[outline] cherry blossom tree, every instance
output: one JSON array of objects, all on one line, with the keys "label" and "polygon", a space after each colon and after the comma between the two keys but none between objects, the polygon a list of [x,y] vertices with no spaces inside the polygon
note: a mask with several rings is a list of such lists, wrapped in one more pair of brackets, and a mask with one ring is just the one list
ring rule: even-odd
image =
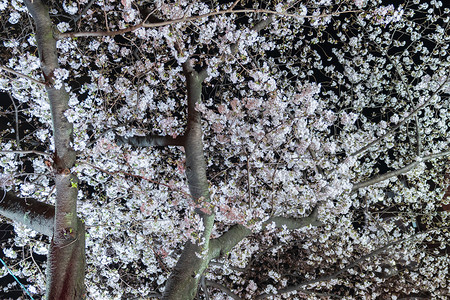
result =
[{"label": "cherry blossom tree", "polygon": [[[346,298],[350,299],[437,298],[449,297],[448,199],[444,197],[448,186],[450,62],[448,58],[450,11],[439,1],[408,1],[396,7],[377,0],[239,1],[148,1],[80,0],[76,1],[0,0],[1,25],[0,90],[11,95],[11,105],[1,117],[11,124],[3,130],[0,145],[1,214],[14,224],[15,238],[2,249],[15,275],[27,279],[28,292],[52,299],[284,299]],[[32,254],[47,255],[46,275]]]}]

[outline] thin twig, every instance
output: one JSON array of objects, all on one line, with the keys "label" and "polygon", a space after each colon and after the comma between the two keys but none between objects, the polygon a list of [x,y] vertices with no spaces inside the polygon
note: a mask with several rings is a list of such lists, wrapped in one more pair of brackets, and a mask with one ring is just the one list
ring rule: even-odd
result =
[{"label": "thin twig", "polygon": [[[105,19],[105,23],[107,31],[109,32],[110,30],[108,23],[108,17],[105,9],[103,9],[103,11]],[[105,6],[105,1],[103,1],[103,5]]]},{"label": "thin twig", "polygon": [[61,248],[65,248],[73,244],[78,241],[78,234],[73,240],[66,244],[61,246],[60,248],[63,249]]},{"label": "thin twig", "polygon": [[[15,126],[16,144],[17,148],[21,148],[20,145],[20,138],[19,127],[18,108],[13,98],[9,92],[8,95],[14,107],[15,121]],[[19,158],[19,154],[16,154],[15,157],[16,162]]]},{"label": "thin twig", "polygon": [[447,75],[447,78],[433,93],[424,103],[418,106],[407,116],[400,122],[395,126],[394,126],[388,131],[384,134],[375,140],[367,144],[354,153],[350,154],[350,156],[356,156],[363,153],[370,148],[376,144],[377,144],[385,138],[390,135],[394,132],[400,127],[407,122],[410,118],[414,117],[417,113],[430,104],[433,99],[441,90],[448,81],[450,76],[450,75]]},{"label": "thin twig", "polygon": [[275,176],[277,172],[279,162],[280,162],[282,156],[280,155],[275,165],[274,164],[274,169],[271,178],[271,198],[270,202],[271,204],[271,208],[270,215],[272,216],[274,213],[275,208],[274,210],[275,202],[274,204],[275,189]]},{"label": "thin twig", "polygon": [[44,276],[44,274],[39,266],[36,262],[33,255],[33,251],[31,247],[30,248],[30,255],[36,267],[41,275]]},{"label": "thin twig", "polygon": [[119,35],[134,31],[141,28],[153,28],[176,24],[178,23],[195,21],[201,19],[219,15],[230,14],[255,13],[264,13],[272,15],[277,15],[282,17],[299,18],[305,19],[320,18],[340,15],[342,14],[362,12],[359,10],[353,10],[341,12],[336,12],[328,14],[312,15],[302,16],[290,13],[286,13],[263,9],[241,9],[237,10],[229,9],[227,10],[217,11],[197,16],[187,17],[156,23],[148,23],[142,22],[136,25],[130,26],[126,28],[114,31],[81,32],[76,32],[56,33],[54,38],[59,39],[69,37],[88,37],[111,36]]},{"label": "thin twig", "polygon": [[419,119],[417,115],[415,117],[416,132],[417,148],[417,155],[420,156],[421,156],[422,148],[421,136],[420,132]]},{"label": "thin twig", "polygon": [[19,154],[29,154],[31,153],[39,155],[47,156],[51,156],[52,154],[44,152],[33,150],[0,150],[0,154],[16,153]]},{"label": "thin twig", "polygon": [[249,207],[252,208],[252,196],[251,191],[250,178],[251,180],[250,174],[249,157],[249,156],[246,150],[246,158],[247,176],[247,185],[249,201]]},{"label": "thin twig", "polygon": [[2,66],[0,66],[0,70],[2,70],[13,74],[19,77],[27,79],[31,81],[40,85],[44,86],[46,85],[45,82],[40,81],[24,74],[18,72],[12,69]]},{"label": "thin twig", "polygon": [[12,103],[14,107],[15,119],[15,127],[16,141],[16,145],[19,149],[20,147],[20,139],[19,126],[18,109],[18,108],[13,98],[9,92],[8,94],[9,98],[10,98]]},{"label": "thin twig", "polygon": [[322,176],[324,178],[326,178],[325,174],[322,168],[319,164],[319,161],[317,157],[315,152],[311,149],[311,144],[307,149],[308,152],[311,156],[313,160],[315,169],[316,169],[316,172]]},{"label": "thin twig", "polygon": [[241,0],[236,0],[232,5],[230,8],[230,10],[233,10],[234,8]]},{"label": "thin twig", "polygon": [[314,291],[303,290],[299,290],[297,291],[306,295],[310,295],[324,297],[332,297],[340,299],[344,297],[335,294],[325,293],[318,292]]},{"label": "thin twig", "polygon": [[78,16],[73,19],[75,23],[82,18],[82,17],[89,9],[93,4],[95,1],[96,0],[91,0],[84,8]]}]

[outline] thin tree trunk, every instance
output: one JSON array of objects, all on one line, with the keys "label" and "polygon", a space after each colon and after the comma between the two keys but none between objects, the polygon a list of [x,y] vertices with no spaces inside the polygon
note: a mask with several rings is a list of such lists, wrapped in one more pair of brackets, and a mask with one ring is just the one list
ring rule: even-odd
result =
[{"label": "thin tree trunk", "polygon": [[[203,149],[201,121],[200,114],[195,108],[195,105],[201,101],[202,84],[204,77],[194,70],[188,61],[184,64],[183,68],[187,83],[188,101],[188,120],[184,143],[186,158],[186,174],[192,199],[197,205],[210,202],[209,184],[207,180],[206,171],[206,164]],[[197,212],[203,220],[204,230],[201,239],[201,245],[191,243],[190,241],[186,242],[181,256],[171,274],[166,285],[163,297],[166,300],[181,300],[194,299],[196,294],[201,275],[208,265],[209,260],[200,256],[208,251],[210,236],[214,222],[215,215],[198,209]]]}]

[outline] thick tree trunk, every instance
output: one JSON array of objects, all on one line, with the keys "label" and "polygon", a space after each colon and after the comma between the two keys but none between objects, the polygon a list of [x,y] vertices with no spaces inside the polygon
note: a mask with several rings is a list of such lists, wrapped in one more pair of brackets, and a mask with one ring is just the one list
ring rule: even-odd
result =
[{"label": "thick tree trunk", "polygon": [[199,258],[196,253],[200,254],[202,251],[201,247],[188,241],[185,245],[182,253],[166,284],[162,300],[163,299],[178,300],[193,300],[197,292],[199,282],[202,274],[208,265],[210,259],[203,258]]},{"label": "thick tree trunk", "polygon": [[51,243],[47,273],[47,299],[85,299],[84,275],[85,271],[85,227],[81,220],[78,220],[77,232],[67,233],[63,244],[57,244],[58,240],[54,238]]},{"label": "thick tree trunk", "polygon": [[55,178],[56,192],[55,217],[54,221],[53,236],[48,259],[47,288],[47,299],[54,299],[63,300],[84,298],[85,241],[84,237],[85,233],[84,225],[78,220],[76,211],[78,188],[78,181],[76,176],[70,172],[76,160],[76,154],[71,145],[73,141],[73,127],[64,116],[64,112],[68,109],[69,96],[65,89],[64,85],[58,89],[54,87],[55,76],[54,71],[59,68],[56,45],[56,41],[53,35],[53,25],[50,18],[47,6],[41,0],[26,0],[25,3],[36,24],[36,38],[41,64],[51,108],[55,149],[53,160],[53,166]]}]

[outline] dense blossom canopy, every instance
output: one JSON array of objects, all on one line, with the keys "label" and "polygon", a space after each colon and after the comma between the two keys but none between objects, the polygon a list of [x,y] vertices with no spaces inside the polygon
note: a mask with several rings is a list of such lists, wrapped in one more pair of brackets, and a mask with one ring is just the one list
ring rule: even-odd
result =
[{"label": "dense blossom canopy", "polygon": [[[241,1],[209,1],[67,0],[47,2],[55,30],[60,68],[54,71],[54,86],[70,93],[69,108],[64,115],[74,128],[73,147],[78,156],[73,171],[78,177],[78,215],[86,223],[86,283],[88,299],[146,299],[159,295],[187,240],[200,243],[205,226],[198,211],[216,214],[211,239],[220,237],[235,224],[242,224],[253,232],[227,253],[209,263],[199,295],[205,295],[206,285],[210,299],[227,299],[225,295],[250,299],[277,294],[273,299],[301,299],[340,296],[349,299],[379,299],[412,296],[437,298],[449,296],[448,213],[444,197],[449,153],[450,35],[450,11],[439,1],[414,0],[395,7],[377,0]],[[36,45],[34,23],[22,1],[0,0],[0,90],[11,95],[14,104],[2,112],[12,125],[2,129],[0,165],[2,188],[54,205],[55,197],[50,155],[54,150],[52,118]],[[139,146],[131,141],[137,137],[164,136],[175,141],[184,135],[188,115],[185,64],[204,76],[202,99],[194,108],[202,115],[203,140],[210,194],[210,202],[193,201],[187,184],[184,146]],[[17,275],[28,280],[28,289],[37,296],[45,293],[45,273],[28,253],[46,255],[48,240],[16,222],[14,244],[10,241],[1,247]],[[293,220],[307,217],[317,208],[319,222],[302,227],[265,223],[269,218],[286,217]],[[22,129],[16,131],[14,106]]]}]

